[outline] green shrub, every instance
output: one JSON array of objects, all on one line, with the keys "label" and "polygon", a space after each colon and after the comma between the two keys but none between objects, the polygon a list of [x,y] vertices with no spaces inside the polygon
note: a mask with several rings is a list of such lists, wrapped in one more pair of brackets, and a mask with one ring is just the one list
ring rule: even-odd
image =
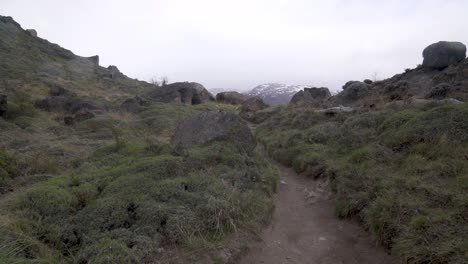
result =
[{"label": "green shrub", "polygon": [[71,193],[65,189],[52,183],[50,184],[46,184],[35,187],[20,196],[18,203],[18,208],[22,210],[26,210],[36,217],[40,217],[49,220],[53,221],[66,219],[68,215],[72,212],[76,204],[76,201]]}]

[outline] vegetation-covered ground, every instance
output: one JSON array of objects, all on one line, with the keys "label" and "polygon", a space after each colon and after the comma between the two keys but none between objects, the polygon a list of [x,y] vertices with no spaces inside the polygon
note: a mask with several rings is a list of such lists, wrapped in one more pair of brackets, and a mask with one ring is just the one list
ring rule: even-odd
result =
[{"label": "vegetation-covered ground", "polygon": [[332,187],[336,194],[336,213],[342,217],[355,217],[378,238],[379,242],[400,258],[405,263],[466,263],[468,256],[468,110],[467,104],[457,105],[438,105],[429,103],[424,105],[403,107],[389,106],[371,110],[362,110],[356,113],[340,113],[333,116],[315,112],[313,108],[298,106],[283,107],[273,116],[257,128],[257,137],[264,143],[269,154],[283,164],[293,167],[295,171],[309,177],[329,177],[332,181]]},{"label": "vegetation-covered ground", "polygon": [[[227,142],[219,143],[192,149],[182,154],[174,152],[168,141],[179,121],[197,112],[219,109],[219,105],[209,104],[195,106],[155,103],[139,114],[121,113],[108,113],[69,127],[54,119],[54,115],[37,110],[0,120],[2,127],[2,148],[0,164],[2,175],[1,187],[4,193],[1,205],[0,230],[0,263],[153,263],[166,257],[175,247],[181,252],[198,252],[186,255],[193,261],[200,260],[202,254],[224,248],[230,234],[256,230],[268,219],[273,207],[271,196],[277,180],[277,174],[266,161],[255,153],[243,153]],[[226,105],[225,112],[234,110]],[[218,256],[214,253],[212,259],[217,260]],[[171,257],[163,262],[170,262]]]}]

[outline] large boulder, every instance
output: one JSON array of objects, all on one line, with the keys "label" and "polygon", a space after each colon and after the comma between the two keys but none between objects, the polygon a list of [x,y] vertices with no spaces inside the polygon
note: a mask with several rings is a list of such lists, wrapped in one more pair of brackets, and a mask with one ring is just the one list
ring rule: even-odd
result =
[{"label": "large boulder", "polygon": [[240,105],[250,98],[249,96],[242,94],[238,92],[233,91],[229,91],[227,92],[221,92],[216,95],[216,101],[219,103],[229,104],[236,105]]},{"label": "large boulder", "polygon": [[26,29],[26,30],[31,36],[36,37],[38,36],[37,31],[33,29]]},{"label": "large boulder", "polygon": [[141,97],[137,96],[136,97],[127,99],[120,105],[119,110],[123,112],[139,113],[140,112],[144,110],[144,105],[145,107],[146,103]]},{"label": "large boulder", "polygon": [[241,108],[241,112],[254,112],[262,110],[268,107],[268,105],[264,103],[262,99],[258,97],[253,97],[248,99],[242,104]]},{"label": "large boulder", "polygon": [[290,102],[292,104],[305,103],[309,103],[321,101],[326,99],[330,97],[332,95],[331,94],[328,88],[320,87],[322,88],[317,88],[313,87],[315,88],[305,88],[301,91],[297,92],[292,98]]},{"label": "large boulder", "polygon": [[364,97],[368,94],[369,90],[369,87],[367,83],[356,81],[358,82],[352,81],[351,83],[349,82],[343,86],[344,90],[340,93],[340,97],[346,102],[353,102],[360,99]]},{"label": "large boulder", "polygon": [[102,110],[102,107],[97,106],[95,103],[81,99],[74,93],[59,86],[51,86],[49,90],[49,96],[41,100],[35,101],[35,107],[49,112],[64,112],[73,114],[81,110]]},{"label": "large boulder", "polygon": [[177,82],[160,87],[148,93],[147,96],[155,101],[168,103],[173,102],[179,103],[190,104],[194,105],[216,100],[208,91],[204,86],[198,83],[190,82]]},{"label": "large boulder", "polygon": [[0,95],[0,116],[3,116],[7,110],[7,95],[1,94]]},{"label": "large boulder", "polygon": [[215,141],[222,141],[231,142],[241,150],[249,152],[255,148],[256,144],[255,139],[247,125],[235,114],[226,112],[217,112],[211,111],[209,112],[203,112],[187,119],[178,126],[171,142],[174,147],[178,150],[182,150],[189,149],[193,147],[208,144]]},{"label": "large boulder", "polygon": [[424,59],[423,62],[423,66],[426,67],[436,69],[443,69],[451,65],[459,62],[466,58],[466,47],[463,43],[459,42],[453,42],[441,41],[436,43],[432,44],[424,49],[423,54]]}]

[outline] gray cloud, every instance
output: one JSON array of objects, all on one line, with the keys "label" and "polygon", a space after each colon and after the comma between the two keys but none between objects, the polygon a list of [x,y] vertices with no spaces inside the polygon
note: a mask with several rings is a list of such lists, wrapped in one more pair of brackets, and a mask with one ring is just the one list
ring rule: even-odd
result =
[{"label": "gray cloud", "polygon": [[187,80],[200,82],[209,88],[220,88],[247,89],[264,82],[273,82],[327,86],[337,91],[346,80],[370,78],[376,72],[379,78],[389,77],[407,68],[414,67],[422,61],[422,49],[429,44],[441,40],[456,40],[468,43],[468,21],[465,17],[468,10],[468,1],[460,0],[437,1],[433,0],[395,1],[345,0],[322,1],[302,0],[237,0],[233,1],[213,0],[140,0],[126,1],[108,0],[98,1],[90,0],[72,1],[50,0],[35,1],[19,0],[0,0],[1,14],[12,16],[25,28],[36,28],[40,36],[69,49],[81,56],[100,55],[102,65],[114,64],[131,77],[147,80],[156,75],[167,75],[171,81]]}]

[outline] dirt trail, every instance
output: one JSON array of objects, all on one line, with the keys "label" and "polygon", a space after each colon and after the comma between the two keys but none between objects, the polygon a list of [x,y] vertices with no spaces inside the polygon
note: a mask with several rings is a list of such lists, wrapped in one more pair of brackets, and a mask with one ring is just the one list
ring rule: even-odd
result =
[{"label": "dirt trail", "polygon": [[[241,259],[240,264],[257,264],[261,263],[272,264],[376,264],[391,264],[398,262],[385,253],[383,249],[376,245],[372,237],[359,226],[351,221],[338,219],[334,213],[334,203],[326,181],[316,181],[297,175],[293,170],[282,165],[273,160],[269,159],[279,169],[281,176],[281,181],[276,199],[276,209],[271,224],[261,233],[261,241],[254,245],[247,255]],[[264,153],[263,149],[259,147],[259,152]]]}]

